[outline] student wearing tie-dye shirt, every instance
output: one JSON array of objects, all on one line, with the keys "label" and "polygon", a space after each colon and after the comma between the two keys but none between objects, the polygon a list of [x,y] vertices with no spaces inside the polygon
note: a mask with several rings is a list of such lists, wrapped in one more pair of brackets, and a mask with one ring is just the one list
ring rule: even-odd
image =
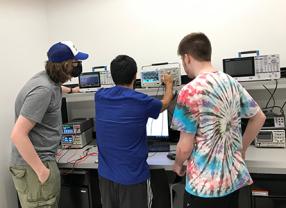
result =
[{"label": "student wearing tie-dye shirt", "polygon": [[[208,38],[202,33],[191,33],[182,39],[178,48],[178,53],[181,57],[185,71],[189,77],[194,77],[194,80],[183,87],[179,94],[173,116],[172,124],[172,128],[180,131],[180,139],[177,145],[176,158],[173,169],[178,175],[182,176],[186,173],[186,183],[184,201],[184,207],[197,208],[238,208],[238,189],[253,183],[245,163],[244,156],[247,148],[256,136],[263,125],[265,117],[259,106],[241,85],[234,79],[228,75],[215,69],[211,63],[211,44]],[[241,133],[241,118],[250,118],[244,134]],[[187,168],[182,165],[187,159]]]}]

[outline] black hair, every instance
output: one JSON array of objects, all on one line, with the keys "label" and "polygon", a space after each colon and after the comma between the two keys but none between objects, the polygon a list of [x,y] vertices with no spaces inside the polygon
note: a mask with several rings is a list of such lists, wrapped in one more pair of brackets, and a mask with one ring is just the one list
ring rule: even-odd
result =
[{"label": "black hair", "polygon": [[113,80],[116,85],[126,85],[131,84],[131,83],[136,77],[135,78],[137,71],[137,65],[134,59],[126,55],[120,55],[113,59],[110,66],[111,70],[111,75]]}]

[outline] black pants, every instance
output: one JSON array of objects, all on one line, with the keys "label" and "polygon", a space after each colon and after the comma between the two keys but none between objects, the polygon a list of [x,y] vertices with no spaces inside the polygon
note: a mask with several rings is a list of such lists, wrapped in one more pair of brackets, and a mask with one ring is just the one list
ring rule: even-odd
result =
[{"label": "black pants", "polygon": [[211,198],[203,198],[195,196],[194,196],[185,191],[184,198],[184,208],[238,208],[239,190],[236,191],[228,195],[223,197]]},{"label": "black pants", "polygon": [[133,185],[124,185],[116,183],[115,183],[100,176],[99,177],[99,184],[101,196],[102,207],[105,208],[147,208],[148,206],[148,195],[147,193],[148,189],[147,182],[142,183]]}]

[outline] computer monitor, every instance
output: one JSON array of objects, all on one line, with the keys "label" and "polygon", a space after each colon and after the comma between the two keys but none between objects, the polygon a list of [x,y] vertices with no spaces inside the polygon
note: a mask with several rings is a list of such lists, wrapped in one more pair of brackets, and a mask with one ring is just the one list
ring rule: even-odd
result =
[{"label": "computer monitor", "polygon": [[255,78],[255,66],[254,57],[245,57],[241,58],[237,58],[223,59],[223,72],[235,78],[239,81],[246,81],[251,80],[254,76]]},{"label": "computer monitor", "polygon": [[100,80],[100,76],[99,72],[84,72],[80,74],[79,79],[79,87],[82,88],[93,88],[100,87],[101,85]]},{"label": "computer monitor", "polygon": [[162,112],[161,112],[158,118],[156,119],[149,118],[147,122],[146,129],[147,136],[148,140],[161,141],[167,141],[169,138],[169,128],[168,115],[168,111],[166,110]]}]

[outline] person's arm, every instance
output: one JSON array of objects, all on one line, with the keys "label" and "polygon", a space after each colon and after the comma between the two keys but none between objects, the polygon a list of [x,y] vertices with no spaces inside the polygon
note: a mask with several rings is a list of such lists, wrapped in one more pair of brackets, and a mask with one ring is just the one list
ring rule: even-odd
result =
[{"label": "person's arm", "polygon": [[242,154],[243,158],[245,157],[245,153],[247,149],[251,143],[256,137],[262,127],[264,123],[266,118],[263,112],[259,109],[259,110],[254,116],[250,118],[246,127],[245,132],[244,131],[242,142],[243,140]]},{"label": "person's arm", "polygon": [[173,171],[177,173],[177,175],[181,176],[185,175],[186,170],[184,164],[184,163],[190,156],[192,152],[194,143],[194,139],[195,135],[187,133],[181,131],[180,134],[180,138],[176,148],[176,158],[175,162],[173,166]]},{"label": "person's arm", "polygon": [[62,88],[62,92],[65,93],[79,93],[80,92],[79,87],[75,87],[73,88],[62,85],[61,88]]},{"label": "person's arm", "polygon": [[28,119],[21,115],[20,115],[17,120],[13,128],[11,135],[11,139],[14,144],[22,157],[33,170],[34,170],[38,177],[40,182],[43,184],[48,178],[50,173],[50,170],[43,164],[35,150],[33,145],[30,140],[28,135],[31,129],[35,126],[35,122],[32,121]]},{"label": "person's arm", "polygon": [[163,81],[165,85],[165,92],[163,97],[161,101],[162,102],[162,106],[161,111],[162,112],[166,109],[167,109],[168,106],[171,101],[172,101],[173,97],[173,80],[172,75],[168,74],[164,74],[163,79]]},{"label": "person's arm", "polygon": [[251,143],[256,137],[262,127],[264,123],[266,118],[264,114],[261,110],[257,103],[255,101],[250,95],[242,86],[239,82],[238,84],[237,82],[240,95],[240,117],[243,118],[249,118],[249,120],[242,138],[242,147],[241,151],[243,159],[245,159],[245,153],[248,147]]}]

